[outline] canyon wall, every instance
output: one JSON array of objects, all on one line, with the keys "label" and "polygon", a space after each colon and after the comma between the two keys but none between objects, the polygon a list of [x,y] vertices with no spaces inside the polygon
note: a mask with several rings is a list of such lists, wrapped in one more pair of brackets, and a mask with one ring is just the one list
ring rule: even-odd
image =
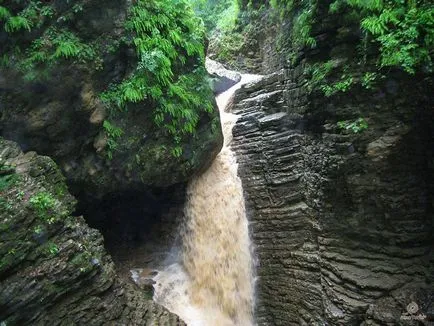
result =
[{"label": "canyon wall", "polygon": [[[433,120],[432,79],[427,75],[410,76],[393,69],[371,90],[358,85],[329,97],[312,88],[309,65],[327,57],[343,65],[351,62],[357,45],[354,29],[347,28],[338,36],[342,29],[323,11],[316,19],[316,48],[303,50],[290,60],[291,46],[283,37],[292,33],[290,20],[279,24],[267,10],[262,9],[261,18],[252,36],[258,46],[238,55],[237,63],[250,62],[252,57],[261,62],[254,70],[268,75],[261,82],[241,88],[233,100],[231,110],[241,116],[234,129],[234,146],[244,189],[258,265],[257,304],[256,311],[258,325],[412,325],[417,321],[409,319],[420,316],[424,325],[433,319],[434,308],[433,229]],[[368,129],[354,131],[340,127],[340,121],[353,121],[362,116],[367,123]],[[407,308],[410,303],[418,304],[418,311],[411,316]],[[361,66],[352,72],[360,76],[367,67]]]},{"label": "canyon wall", "polygon": [[[258,260],[258,290],[257,316],[259,325],[357,325],[377,325],[405,323],[401,318],[410,302],[416,302],[424,313],[433,313],[433,217],[432,213],[433,155],[432,109],[429,104],[427,85],[406,83],[400,76],[392,77],[375,92],[357,89],[332,99],[308,93],[304,80],[303,69],[301,65],[293,69],[283,69],[266,77],[263,81],[241,89],[233,100],[232,111],[241,116],[234,129],[234,145],[244,188],[253,239]],[[340,130],[336,122],[362,113],[370,125],[363,134]]]},{"label": "canyon wall", "polygon": [[185,325],[178,317],[152,301],[152,295],[123,282],[117,275],[113,261],[104,248],[102,235],[96,230],[89,228],[82,217],[74,216],[73,212],[76,201],[68,192],[64,178],[55,164],[50,158],[31,152],[24,154],[16,144],[0,138],[0,308],[0,323],[7,325],[140,325]]}]

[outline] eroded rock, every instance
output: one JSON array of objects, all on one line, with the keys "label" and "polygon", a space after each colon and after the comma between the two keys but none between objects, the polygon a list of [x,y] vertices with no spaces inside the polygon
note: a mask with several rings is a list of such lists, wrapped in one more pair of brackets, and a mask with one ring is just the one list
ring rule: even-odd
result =
[{"label": "eroded rock", "polygon": [[0,138],[0,245],[0,323],[8,325],[113,325],[185,325],[180,319],[152,301],[152,293],[140,291],[122,282],[117,275],[111,258],[105,251],[101,234],[96,230],[89,228],[82,217],[72,215],[76,200],[69,194],[64,178],[54,162],[46,156],[40,156],[33,152],[22,153],[17,144]]},{"label": "eroded rock", "polygon": [[[233,130],[234,136],[232,145],[236,154],[246,199],[247,212],[251,222],[251,232],[258,260],[258,286],[257,321],[259,325],[414,325],[416,315],[406,315],[408,303],[415,302],[421,307],[419,313],[428,316],[421,322],[427,325],[434,311],[433,262],[432,186],[433,180],[432,153],[432,111],[421,96],[416,104],[413,97],[404,90],[417,88],[399,84],[400,106],[395,106],[396,96],[372,98],[360,91],[330,100],[315,94],[306,95],[303,76],[296,69],[283,70],[264,78],[258,83],[241,88],[236,94],[231,109],[240,116]],[[336,122],[354,114],[361,111],[369,122],[369,128],[363,133],[342,132]]]},{"label": "eroded rock", "polygon": [[[59,15],[63,25],[72,30],[79,39],[100,52],[95,60],[60,60],[47,70],[47,75],[34,77],[30,82],[16,69],[0,67],[0,136],[16,142],[26,151],[32,150],[55,159],[75,193],[100,198],[109,193],[120,190],[143,189],[147,187],[164,187],[186,181],[192,176],[208,166],[222,147],[222,137],[217,107],[211,112],[200,111],[196,129],[193,134],[186,135],[176,146],[174,137],[154,122],[156,103],[152,100],[144,100],[129,106],[128,111],[111,114],[116,108],[109,108],[101,99],[101,93],[128,77],[137,66],[136,50],[132,44],[119,45],[119,39],[128,38],[125,26],[128,11],[133,4],[129,1],[117,1],[107,0],[103,2],[93,1],[77,1],[74,14],[71,3],[54,3],[55,15]],[[191,72],[199,66],[197,58],[191,57],[184,67],[177,67],[174,75]],[[104,124],[105,119],[121,131],[121,136],[110,141]],[[4,32],[0,42],[0,47],[7,48],[16,38]],[[182,155],[178,158],[172,153],[178,144],[182,149]],[[19,34],[16,41],[24,48],[31,39],[22,40]],[[43,26],[27,37],[37,37],[47,26]]]},{"label": "eroded rock", "polygon": [[237,83],[241,81],[241,74],[237,72],[226,69],[222,64],[211,59],[207,58],[206,63],[206,68],[208,72],[211,76],[213,78],[212,85],[213,90],[216,95],[221,93],[227,90]]}]

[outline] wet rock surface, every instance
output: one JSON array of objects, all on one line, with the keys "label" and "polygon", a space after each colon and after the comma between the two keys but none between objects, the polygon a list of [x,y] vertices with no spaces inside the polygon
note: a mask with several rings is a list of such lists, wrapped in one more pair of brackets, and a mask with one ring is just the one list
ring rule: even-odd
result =
[{"label": "wet rock surface", "polygon": [[17,144],[0,138],[0,304],[0,322],[9,325],[185,325],[178,317],[150,300],[153,294],[125,283],[118,277],[112,260],[105,250],[101,234],[96,230],[88,227],[82,217],[72,215],[76,201],[68,192],[64,178],[54,162],[48,157],[40,156],[33,152],[23,153]]},{"label": "wet rock surface", "polygon": [[211,59],[207,58],[206,63],[206,68],[212,79],[212,87],[215,95],[217,95],[224,92],[237,83],[241,81],[241,74],[234,71],[228,70],[221,64]]},{"label": "wet rock surface", "polygon": [[[172,153],[175,140],[154,123],[155,102],[145,100],[130,106],[127,112],[110,114],[108,106],[101,101],[101,93],[108,89],[110,84],[117,84],[129,75],[137,64],[134,46],[114,46],[112,50],[103,52],[98,60],[84,63],[71,60],[60,60],[48,77],[41,77],[31,81],[24,80],[18,71],[0,66],[0,136],[18,143],[24,151],[33,151],[52,157],[62,170],[75,196],[100,198],[112,192],[153,187],[166,187],[187,180],[210,164],[222,146],[222,138],[217,107],[212,113],[201,112],[195,134],[184,138],[180,145],[183,150],[182,156],[176,159]],[[111,41],[125,37],[125,20],[132,2],[107,0],[103,2],[93,0],[77,2],[77,6],[82,7],[83,12],[67,23],[78,37],[99,48],[106,48]],[[116,139],[115,149],[109,149],[107,133],[103,125],[105,120],[122,130],[122,136]],[[13,41],[4,31],[0,40],[2,48]],[[182,69],[191,71],[197,63],[192,60],[190,66]],[[70,2],[56,8],[62,13],[61,7],[71,7]]]},{"label": "wet rock surface", "polygon": [[[433,151],[432,114],[424,85],[399,84],[399,93],[389,94],[386,88],[380,88],[377,93],[368,95],[360,89],[332,99],[308,93],[305,87],[302,67],[282,70],[238,91],[230,109],[240,117],[233,131],[234,136],[233,145],[239,164],[239,174],[242,179],[253,241],[258,259],[257,320],[259,325],[414,325],[416,316],[431,316],[434,311],[433,272]],[[366,117],[370,127],[364,132],[357,134],[340,130],[336,123],[361,113]],[[419,311],[406,320],[407,306],[412,302],[419,304]],[[430,317],[426,317],[423,321],[425,325]]]}]

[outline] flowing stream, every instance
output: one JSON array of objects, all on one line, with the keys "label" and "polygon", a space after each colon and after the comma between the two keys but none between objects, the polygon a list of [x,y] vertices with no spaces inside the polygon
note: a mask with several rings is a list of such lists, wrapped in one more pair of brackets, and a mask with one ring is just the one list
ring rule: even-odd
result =
[{"label": "flowing stream", "polygon": [[237,165],[235,157],[229,146],[232,138],[232,129],[237,119],[236,115],[224,111],[233,93],[244,84],[257,80],[261,77],[254,75],[243,75],[239,83],[217,97],[221,118],[225,145],[209,169],[190,183],[187,190],[188,200],[185,210],[186,219],[182,237],[183,244],[180,262],[171,265],[156,276],[154,300],[178,315],[189,325],[200,326],[253,326],[254,276],[250,242],[241,181],[237,175]]}]

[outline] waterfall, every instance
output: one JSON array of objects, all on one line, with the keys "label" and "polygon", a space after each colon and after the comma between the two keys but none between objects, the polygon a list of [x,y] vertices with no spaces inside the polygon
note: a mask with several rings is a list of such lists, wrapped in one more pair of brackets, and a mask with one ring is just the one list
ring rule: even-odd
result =
[{"label": "waterfall", "polygon": [[187,190],[188,199],[185,210],[186,219],[182,236],[183,245],[180,262],[171,265],[156,276],[154,300],[178,315],[189,325],[200,326],[249,326],[253,324],[254,276],[250,242],[241,181],[237,175],[237,165],[235,157],[229,146],[232,138],[232,129],[237,119],[236,115],[224,111],[229,100],[236,90],[244,84],[261,78],[254,75],[243,75],[240,82],[216,98],[220,111],[224,140],[224,146],[209,169],[190,183]]}]

